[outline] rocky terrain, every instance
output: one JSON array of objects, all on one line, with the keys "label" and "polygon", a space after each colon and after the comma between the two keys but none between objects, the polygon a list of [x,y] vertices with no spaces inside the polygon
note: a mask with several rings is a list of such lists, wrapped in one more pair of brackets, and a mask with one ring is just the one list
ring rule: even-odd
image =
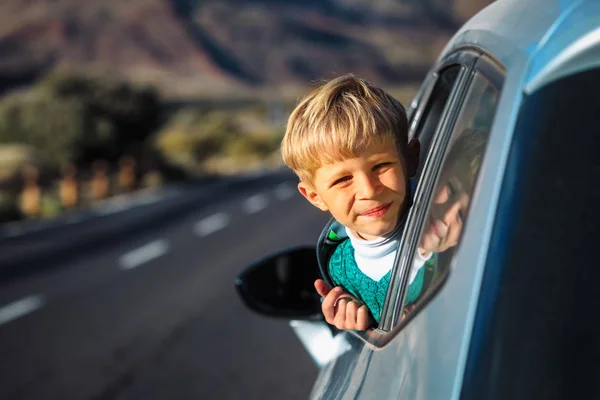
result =
[{"label": "rocky terrain", "polygon": [[262,93],[284,94],[305,86],[309,81],[345,72],[353,72],[382,84],[393,85],[419,80],[437,54],[461,23],[489,2],[481,0],[306,0],[302,1],[268,0],[3,0],[0,4],[0,89],[4,91],[9,88],[28,84],[48,71],[57,68],[97,71],[156,86],[167,97],[187,98],[242,97]]}]

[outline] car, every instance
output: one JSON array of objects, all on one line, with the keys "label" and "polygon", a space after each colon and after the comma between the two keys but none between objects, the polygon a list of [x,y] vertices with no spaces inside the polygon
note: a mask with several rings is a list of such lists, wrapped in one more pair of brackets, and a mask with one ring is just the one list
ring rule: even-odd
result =
[{"label": "car", "polygon": [[[497,0],[475,15],[453,36],[425,78],[409,110],[409,136],[421,140],[421,162],[414,199],[400,243],[379,327],[365,331],[339,331],[324,322],[313,281],[320,276],[314,247],[285,249],[249,265],[235,280],[238,292],[247,307],[266,316],[286,318],[321,370],[310,395],[315,399],[528,399],[600,398],[600,263],[593,252],[600,240],[600,0]],[[405,302],[413,255],[429,240],[441,242],[427,266],[423,292],[413,304]],[[454,238],[442,237],[436,224],[454,208]],[[454,169],[464,171],[462,176],[447,172]]]}]

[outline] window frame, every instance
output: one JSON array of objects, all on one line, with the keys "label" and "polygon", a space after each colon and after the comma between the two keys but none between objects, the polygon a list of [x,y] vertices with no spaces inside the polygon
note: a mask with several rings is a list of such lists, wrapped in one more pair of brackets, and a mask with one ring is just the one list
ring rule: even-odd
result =
[{"label": "window frame", "polygon": [[[434,70],[425,77],[421,88],[411,103],[410,109],[408,111],[408,140],[411,140],[414,136],[426,107],[428,103],[439,78],[440,70]],[[444,69],[450,66],[445,66]]]},{"label": "window frame", "polygon": [[[461,70],[457,78],[457,82],[453,88],[447,101],[435,131],[430,145],[425,154],[423,169],[416,186],[414,201],[401,238],[396,256],[380,322],[378,329],[384,332],[389,332],[395,324],[394,314],[399,302],[399,297],[404,298],[406,289],[402,283],[407,281],[412,257],[405,257],[403,250],[407,244],[419,240],[408,235],[411,231],[409,222],[422,206],[420,201],[423,196],[424,182],[432,181],[430,164],[435,163],[442,164],[437,155],[439,153],[440,141],[449,136],[448,131],[453,127],[472,79],[472,71],[481,53],[468,49],[453,54],[436,69],[436,75],[439,76],[443,70],[457,64],[461,65]],[[415,137],[422,121],[418,120],[411,128],[415,130],[409,133],[409,137]],[[421,105],[424,111],[431,99],[429,98]]]},{"label": "window frame", "polygon": [[[444,119],[448,110],[448,106],[453,100],[453,94],[456,88],[462,85],[466,85],[464,78],[474,66],[482,52],[472,48],[465,48],[456,51],[441,61],[437,67],[433,69],[429,75],[425,80],[422,88],[411,105],[411,109],[409,117],[409,125],[408,139],[409,141],[416,137],[417,131],[421,128],[425,111],[429,105],[436,86],[443,71],[454,66],[461,67],[452,91],[448,97],[441,114],[430,144],[428,148],[423,161],[427,159],[430,151],[435,145],[435,137],[439,136],[439,131],[443,125]],[[417,104],[415,108],[415,101]],[[425,166],[421,169],[424,170]]]},{"label": "window frame", "polygon": [[385,319],[382,311],[381,329],[388,331],[396,331],[407,325],[431,300],[443,287],[450,274],[449,270],[435,283],[413,311],[402,321],[401,317],[407,288],[407,282],[412,262],[413,255],[418,245],[422,228],[437,179],[440,173],[457,120],[474,77],[478,73],[498,89],[500,97],[505,76],[505,70],[497,61],[485,55],[481,55],[468,73],[467,81],[463,88],[462,97],[453,104],[454,108],[447,117],[444,126],[436,132],[436,136],[431,146],[432,150],[428,155],[423,171],[423,175],[417,187],[414,204],[408,219],[398,251],[395,268],[390,279],[390,289],[386,298]]},{"label": "window frame", "polygon": [[[481,52],[474,49],[467,48],[455,51],[441,61],[432,70],[425,79],[422,86],[417,95],[411,104],[411,108],[409,112],[409,129],[408,136],[409,140],[415,137],[416,130],[418,129],[425,110],[430,102],[432,94],[442,71],[454,65],[459,65],[470,70],[475,64]],[[460,81],[463,70],[457,78],[457,83],[453,90],[460,85],[465,83]],[[452,94],[451,94],[446,104],[450,103]],[[441,120],[446,111],[445,107]]]}]

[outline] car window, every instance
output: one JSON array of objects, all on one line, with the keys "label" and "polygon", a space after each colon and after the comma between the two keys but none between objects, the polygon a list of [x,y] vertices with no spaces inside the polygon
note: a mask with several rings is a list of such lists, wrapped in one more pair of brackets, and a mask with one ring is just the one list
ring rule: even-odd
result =
[{"label": "car window", "polygon": [[422,205],[427,205],[420,214],[416,211],[410,218],[406,232],[408,237],[419,237],[400,251],[409,251],[412,256],[408,258],[408,270],[404,280],[403,301],[397,304],[404,304],[395,311],[395,322],[401,321],[422,306],[448,275],[453,257],[459,245],[462,232],[467,223],[470,204],[476,185],[477,178],[486,147],[499,95],[499,89],[481,72],[475,71],[454,125],[449,132],[448,140],[436,142],[436,146],[446,146],[442,151],[436,151],[435,157],[439,157],[441,162],[429,162],[426,168],[438,171],[425,171],[424,175],[429,181],[423,183],[420,195],[415,199]]},{"label": "car window", "polygon": [[[446,103],[447,103],[453,88],[457,80],[461,67],[460,65],[456,64],[448,67],[439,72],[439,77],[436,82],[428,102],[423,112],[422,116],[417,116],[416,129],[411,134],[411,138],[417,138],[421,144],[420,153],[420,160],[425,160],[435,132],[441,120]],[[418,178],[421,174],[424,163],[421,162],[417,174]]]}]

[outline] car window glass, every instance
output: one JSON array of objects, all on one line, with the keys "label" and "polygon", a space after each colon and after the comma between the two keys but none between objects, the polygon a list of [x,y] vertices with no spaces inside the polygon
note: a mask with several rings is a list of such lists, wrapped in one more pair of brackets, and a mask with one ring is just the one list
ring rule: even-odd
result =
[{"label": "car window glass", "polygon": [[[413,137],[418,139],[420,143],[420,160],[424,160],[430,147],[434,134],[440,122],[446,104],[461,69],[460,65],[453,65],[441,71],[438,79],[431,94],[430,99],[423,113]],[[417,178],[421,174],[423,163],[421,161],[417,174]]]},{"label": "car window glass", "polygon": [[429,203],[419,226],[412,232],[419,232],[419,240],[413,257],[408,275],[407,286],[404,292],[404,306],[399,321],[407,316],[429,297],[428,295],[441,283],[448,273],[452,258],[460,242],[461,234],[468,218],[469,207],[487,142],[499,94],[499,90],[480,73],[476,71],[450,136],[439,172],[429,199],[422,198]]}]

